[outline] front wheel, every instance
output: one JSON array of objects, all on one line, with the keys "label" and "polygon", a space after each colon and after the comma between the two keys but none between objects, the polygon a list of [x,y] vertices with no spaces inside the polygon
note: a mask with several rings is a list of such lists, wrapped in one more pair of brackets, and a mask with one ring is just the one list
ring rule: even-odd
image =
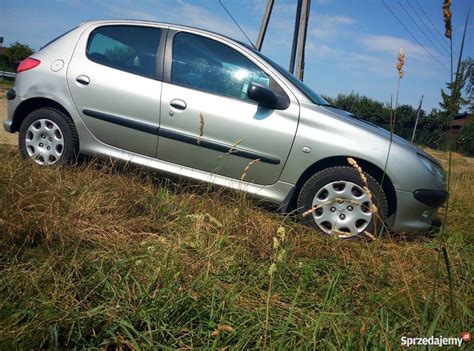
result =
[{"label": "front wheel", "polygon": [[78,149],[78,137],[73,123],[70,118],[60,111],[52,108],[40,108],[28,114],[20,126],[19,141],[19,145],[22,156],[26,159],[31,158],[37,163],[44,166],[73,161],[77,155]]},{"label": "front wheel", "polygon": [[329,235],[335,235],[342,238],[350,238],[360,236],[369,233],[376,236],[378,231],[383,227],[387,213],[387,202],[386,197],[379,183],[371,176],[364,172],[367,184],[363,180],[357,170],[351,167],[332,167],[319,172],[307,180],[298,196],[298,204],[299,214],[303,222]]}]

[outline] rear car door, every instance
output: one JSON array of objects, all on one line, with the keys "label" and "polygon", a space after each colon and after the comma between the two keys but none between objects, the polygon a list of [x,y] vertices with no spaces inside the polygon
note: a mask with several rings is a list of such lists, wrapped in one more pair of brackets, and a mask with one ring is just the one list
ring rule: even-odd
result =
[{"label": "rear car door", "polygon": [[[184,31],[173,31],[170,27],[165,57],[165,73],[161,100],[162,110],[160,125],[157,157],[163,160],[240,180],[245,173],[245,180],[264,185],[272,184],[277,181],[288,156],[296,131],[299,113],[299,104],[285,85],[265,67],[260,63],[255,63],[246,51],[231,41]],[[282,99],[286,101],[286,107],[280,110],[263,108],[247,97],[247,87],[252,82],[269,87]],[[253,160],[258,160],[246,172],[245,167]]]},{"label": "rear car door", "polygon": [[150,26],[116,24],[90,27],[85,30],[78,43],[68,68],[67,77],[69,89],[76,106],[87,127],[98,140],[112,146],[148,156],[156,157],[157,131],[159,126],[160,100],[162,85],[162,55],[166,34],[166,29]]}]

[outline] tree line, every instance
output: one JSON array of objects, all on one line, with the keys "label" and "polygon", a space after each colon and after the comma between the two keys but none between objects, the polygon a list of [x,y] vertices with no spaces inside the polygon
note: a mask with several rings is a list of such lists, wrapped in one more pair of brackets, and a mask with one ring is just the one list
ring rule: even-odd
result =
[{"label": "tree line", "polygon": [[[474,59],[468,58],[462,62],[456,87],[451,94],[441,89],[441,100],[439,108],[434,108],[430,111],[420,110],[414,141],[415,144],[430,147],[436,149],[445,150],[448,145],[448,134],[453,116],[458,115],[460,111],[464,109],[470,114],[474,114]],[[360,94],[353,92],[349,94],[340,94],[335,98],[324,96],[325,99],[333,105],[390,131],[390,116],[396,115],[394,133],[406,139],[411,141],[412,136],[417,117],[417,108],[407,104],[399,105],[394,112],[390,105]],[[461,128],[454,144],[455,150],[470,156],[474,156],[474,122],[472,118],[470,122]],[[451,92],[451,83],[446,83]]]},{"label": "tree line", "polygon": [[23,44],[19,42],[15,42],[9,46],[4,48],[0,51],[0,70],[3,71],[15,72],[18,65],[22,60],[29,56],[33,54],[34,50],[27,45]]}]

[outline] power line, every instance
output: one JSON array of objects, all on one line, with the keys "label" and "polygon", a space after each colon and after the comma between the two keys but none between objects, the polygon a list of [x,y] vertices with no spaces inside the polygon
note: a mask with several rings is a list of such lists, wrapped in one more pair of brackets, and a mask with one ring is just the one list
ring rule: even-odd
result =
[{"label": "power line", "polygon": [[439,40],[438,36],[435,35],[431,29],[429,29],[425,22],[418,13],[417,11],[410,2],[411,1],[407,1],[407,3],[410,7],[412,10],[420,20],[421,22],[434,39],[439,43],[441,48],[449,55],[451,55],[450,54],[449,50],[445,47],[444,48],[443,43],[446,44],[445,42]]},{"label": "power line", "polygon": [[418,24],[410,14],[407,9],[403,6],[400,0],[397,0],[397,1],[399,5],[407,15],[410,19],[417,27],[420,31],[425,37],[441,55],[449,60],[449,56],[448,56],[440,50],[438,48],[434,42],[433,41]]},{"label": "power line", "polygon": [[222,4],[221,0],[218,0],[219,3],[225,11],[234,22],[249,42],[254,49],[258,51],[257,49],[253,43],[242,28],[241,27],[236,20],[227,9],[223,3]]},{"label": "power line", "polygon": [[419,0],[415,0],[415,1],[417,5],[420,9],[429,22],[432,26],[437,32],[443,40],[443,41],[449,50],[450,47],[449,44],[446,38],[445,37],[434,24],[423,8],[418,1]]},{"label": "power line", "polygon": [[419,42],[419,41],[412,33],[403,23],[398,17],[386,3],[384,0],[381,0],[382,2],[389,11],[395,18],[399,23],[412,38],[436,61],[445,69],[449,72],[450,71],[448,67],[446,66],[436,57],[429,51],[428,51],[424,45]]},{"label": "power line", "polygon": [[454,48],[452,48],[448,40],[447,39],[439,30],[434,24],[431,19],[424,10],[420,3],[419,4],[418,0],[415,0],[415,1],[417,5],[423,13],[431,25],[436,31],[438,33],[442,40],[440,41],[446,46],[448,53],[450,49],[451,50],[453,51],[454,56],[458,56],[457,55]]}]

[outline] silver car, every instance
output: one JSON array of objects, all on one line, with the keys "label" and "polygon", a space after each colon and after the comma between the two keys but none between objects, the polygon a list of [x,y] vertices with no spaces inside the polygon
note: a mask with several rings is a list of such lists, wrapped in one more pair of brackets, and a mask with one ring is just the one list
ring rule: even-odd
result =
[{"label": "silver car", "polygon": [[[169,175],[185,177],[244,191],[254,196],[280,205],[280,210],[296,209],[304,222],[327,234],[350,237],[388,227],[391,231],[425,231],[430,227],[433,214],[447,200],[445,173],[439,163],[420,148],[396,136],[391,140],[390,133],[355,116],[332,106],[287,71],[249,46],[218,34],[184,26],[142,21],[115,20],[86,22],[51,42],[20,64],[14,88],[8,92],[8,118],[3,125],[9,133],[19,132],[19,144],[22,155],[42,165],[50,165],[72,160],[80,153],[108,157],[146,166]],[[356,167],[348,163],[349,157],[357,163]]]}]

